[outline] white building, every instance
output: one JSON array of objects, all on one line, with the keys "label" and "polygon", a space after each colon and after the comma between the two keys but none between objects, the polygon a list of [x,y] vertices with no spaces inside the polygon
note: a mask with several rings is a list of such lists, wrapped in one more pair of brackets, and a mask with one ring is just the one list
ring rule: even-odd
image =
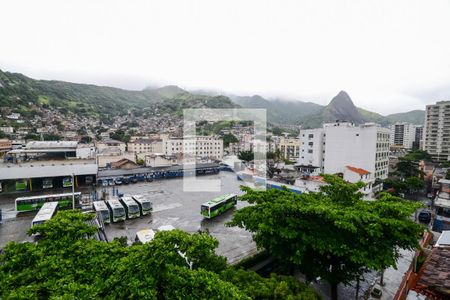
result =
[{"label": "white building", "polygon": [[166,155],[159,153],[160,154],[156,153],[154,154],[146,155],[145,158],[145,162],[146,166],[151,167],[157,168],[158,167],[167,167],[175,165],[177,165],[179,162],[176,156],[172,156]]},{"label": "white building", "polygon": [[163,151],[163,140],[159,139],[148,139],[138,138],[140,139],[136,139],[132,142],[128,142],[128,151],[133,152],[137,154],[144,153],[162,153]]},{"label": "white building", "polygon": [[123,142],[111,139],[104,139],[106,140],[98,141],[96,144],[96,146],[99,152],[103,152],[103,150],[114,150],[122,152],[125,152],[126,150],[126,144]]},{"label": "white building", "polygon": [[[372,174],[366,170],[350,166],[345,166],[343,173],[340,174],[344,180],[353,183],[362,182],[366,184],[364,187],[359,190],[363,195],[363,199],[369,200],[373,198],[373,187],[374,179]],[[305,192],[319,192],[321,187],[327,185],[327,184],[322,176],[313,176],[305,175],[296,179],[294,185],[301,188]]]},{"label": "white building", "polygon": [[440,101],[433,105],[426,105],[425,125],[423,131],[423,149],[432,155],[433,159],[439,161],[448,161],[450,153],[450,143],[449,139],[450,133],[450,101]]},{"label": "white building", "polygon": [[314,174],[322,173],[335,174],[337,173],[344,174],[347,166],[351,166],[363,169],[372,174],[376,178],[387,179],[388,171],[390,129],[380,127],[375,124],[371,123],[360,125],[355,125],[352,123],[344,122],[342,123],[334,123],[324,124],[323,128],[304,130],[300,130],[300,141],[301,139],[299,164],[301,170],[307,170]]},{"label": "white building", "polygon": [[315,129],[302,129],[300,132],[300,151],[298,163],[302,166],[311,167],[311,172],[318,174],[323,172],[324,156],[324,138],[325,136],[323,128],[319,128]]},{"label": "white building", "polygon": [[417,126],[415,125],[403,122],[398,122],[390,127],[391,131],[390,140],[390,144],[394,146],[400,146],[407,149],[412,149],[415,141],[416,141],[416,130]]},{"label": "white building", "polygon": [[211,136],[197,136],[194,138],[185,138],[187,139],[179,138],[171,138],[164,140],[164,147],[163,152],[167,155],[171,155],[182,154],[186,156],[202,157],[206,157],[221,160],[223,156],[223,140],[215,138]]},{"label": "white building", "polygon": [[14,133],[14,128],[12,127],[0,127],[0,131],[2,131],[6,134],[10,134]]}]

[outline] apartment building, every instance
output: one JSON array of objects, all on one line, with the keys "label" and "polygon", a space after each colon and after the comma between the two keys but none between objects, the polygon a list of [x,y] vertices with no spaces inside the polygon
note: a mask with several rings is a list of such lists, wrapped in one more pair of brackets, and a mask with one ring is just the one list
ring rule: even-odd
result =
[{"label": "apartment building", "polygon": [[403,122],[398,122],[390,126],[391,131],[390,140],[390,144],[393,146],[399,146],[408,149],[412,149],[416,140],[416,130],[417,126],[415,125]]},{"label": "apartment building", "polygon": [[426,105],[425,124],[423,131],[423,149],[432,155],[433,159],[437,161],[448,161],[450,153],[450,101],[440,101],[433,105]]},{"label": "apartment building", "polygon": [[375,178],[386,179],[388,174],[390,131],[388,128],[383,128],[373,123],[368,123],[361,125],[357,125],[347,122],[338,122],[336,123],[323,124],[323,128],[303,130],[300,131],[300,157],[298,161],[300,169],[313,174],[317,174],[323,172],[329,174],[344,174],[348,166],[364,170],[371,174]]},{"label": "apartment building", "polygon": [[299,158],[298,162],[302,170],[307,173],[319,174],[323,172],[324,156],[324,141],[325,135],[324,128],[319,128],[315,129],[302,129],[300,132],[300,143]]},{"label": "apartment building", "polygon": [[187,156],[204,157],[216,159],[222,159],[223,155],[223,140],[210,136],[195,136],[197,137],[177,138],[164,139],[163,152],[166,155],[171,155],[182,154]]},{"label": "apartment building", "polygon": [[163,140],[161,139],[144,139],[140,138],[128,143],[128,151],[133,152],[137,154],[144,153],[162,153],[163,151]]},{"label": "apartment building", "polygon": [[286,159],[291,160],[296,160],[299,158],[300,148],[300,140],[297,138],[290,138],[282,137],[279,142],[277,146],[281,153]]}]

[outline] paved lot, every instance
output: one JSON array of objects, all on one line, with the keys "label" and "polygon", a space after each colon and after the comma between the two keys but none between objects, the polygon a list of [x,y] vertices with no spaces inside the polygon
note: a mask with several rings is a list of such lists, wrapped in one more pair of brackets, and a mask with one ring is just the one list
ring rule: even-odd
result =
[{"label": "paved lot", "polygon": [[[221,192],[184,192],[182,178],[154,181],[149,183],[145,182],[133,184],[118,186],[119,192],[126,195],[137,194],[145,194],[152,198],[154,211],[151,215],[119,223],[111,224],[106,226],[106,233],[109,241],[115,237],[126,236],[130,241],[134,240],[136,232],[145,228],[155,229],[162,225],[170,225],[188,232],[196,232],[200,230],[207,230],[219,240],[218,254],[226,256],[231,263],[244,256],[255,253],[256,247],[249,233],[241,229],[225,227],[224,224],[231,219],[233,211],[228,212],[212,220],[206,220],[200,214],[200,204],[217,196],[227,193],[241,194],[239,186],[242,182],[237,181],[234,173],[222,172],[220,174],[202,177],[202,179],[221,179]],[[0,207],[3,211],[4,222],[0,226],[0,248],[4,247],[8,241],[32,241],[26,234],[35,213],[28,213],[16,215],[14,208],[14,197],[0,198]],[[243,207],[247,203],[239,202],[236,209]],[[108,187],[109,192],[112,196],[112,188]],[[103,188],[98,188],[100,193]]]}]

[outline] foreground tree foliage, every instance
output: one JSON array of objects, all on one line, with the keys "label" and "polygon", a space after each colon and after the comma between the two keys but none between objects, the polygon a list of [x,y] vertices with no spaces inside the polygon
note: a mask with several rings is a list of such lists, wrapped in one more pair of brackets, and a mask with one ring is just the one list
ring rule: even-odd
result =
[{"label": "foreground tree foliage", "polygon": [[269,279],[263,278],[255,273],[227,266],[225,258],[214,254],[219,241],[205,233],[189,234],[179,230],[158,232],[151,243],[128,246],[119,239],[109,243],[87,238],[93,236],[96,229],[86,223],[92,216],[73,211],[61,211],[52,219],[44,224],[33,227],[29,233],[40,233],[41,237],[37,243],[8,243],[0,257],[0,299],[164,299],[318,299],[317,295],[309,288],[292,278],[274,276]]},{"label": "foreground tree foliage", "polygon": [[260,248],[264,248],[275,257],[286,264],[299,269],[310,281],[320,277],[330,282],[332,299],[337,299],[337,287],[339,283],[347,284],[359,278],[368,270],[382,270],[395,265],[398,257],[400,248],[413,249],[418,246],[418,239],[423,230],[421,226],[412,221],[411,216],[418,205],[384,193],[378,201],[362,201],[362,195],[358,191],[364,184],[349,184],[337,176],[324,175],[329,185],[321,187],[321,192],[298,195],[287,190],[270,189],[265,191],[259,191],[248,188],[242,188],[247,192],[240,199],[255,204],[236,211],[229,225],[242,227],[252,232],[254,240]]}]

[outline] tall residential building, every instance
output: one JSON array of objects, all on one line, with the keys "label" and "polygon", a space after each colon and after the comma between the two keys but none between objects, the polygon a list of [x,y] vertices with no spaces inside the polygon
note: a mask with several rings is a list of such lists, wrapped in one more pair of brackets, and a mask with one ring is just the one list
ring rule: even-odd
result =
[{"label": "tall residential building", "polygon": [[360,125],[355,125],[352,123],[344,122],[342,123],[334,123],[324,124],[323,128],[304,130],[300,130],[300,157],[299,161],[300,169],[306,170],[307,168],[312,173],[318,173],[322,172],[330,174],[344,174],[348,166],[364,170],[372,174],[373,178],[378,178],[383,179],[387,178],[388,172],[390,130],[387,128],[383,128],[371,123]]},{"label": "tall residential building", "polygon": [[408,149],[412,149],[415,141],[416,141],[416,130],[417,126],[415,125],[403,122],[398,122],[393,125],[391,125],[390,130],[391,128],[390,144],[394,146],[399,146]]},{"label": "tall residential building", "polygon": [[414,148],[422,149],[423,147],[423,125],[419,125],[421,126],[416,126],[415,139],[413,147]]},{"label": "tall residential building", "polygon": [[432,155],[433,159],[437,161],[448,161],[450,153],[450,101],[440,101],[433,105],[426,105],[425,124],[423,131],[423,149]]}]

